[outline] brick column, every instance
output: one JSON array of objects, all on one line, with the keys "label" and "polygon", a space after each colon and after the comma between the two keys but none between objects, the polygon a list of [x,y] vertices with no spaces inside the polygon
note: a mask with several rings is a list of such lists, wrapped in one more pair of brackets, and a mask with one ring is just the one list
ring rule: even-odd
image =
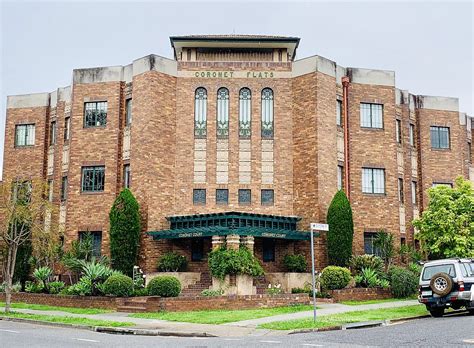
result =
[{"label": "brick column", "polygon": [[212,236],[212,250],[215,250],[222,246],[224,243],[224,238],[226,237],[220,236]]},{"label": "brick column", "polygon": [[247,247],[252,254],[254,253],[254,237],[252,236],[244,236],[242,239],[242,244]]},{"label": "brick column", "polygon": [[240,236],[238,235],[233,234],[231,235],[227,235],[226,239],[227,243],[227,247],[230,249],[237,250],[239,249],[240,241]]}]

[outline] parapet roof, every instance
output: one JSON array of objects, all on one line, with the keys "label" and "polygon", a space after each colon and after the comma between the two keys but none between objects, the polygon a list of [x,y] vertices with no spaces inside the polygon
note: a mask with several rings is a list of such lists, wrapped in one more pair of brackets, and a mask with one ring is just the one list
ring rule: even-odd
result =
[{"label": "parapet roof", "polygon": [[230,34],[228,35],[195,35],[173,36],[170,37],[171,46],[173,47],[175,59],[179,53],[180,54],[183,48],[194,47],[192,48],[214,47],[237,48],[286,48],[293,60],[295,56],[297,48],[299,44],[300,38],[294,37],[267,35],[248,35]]}]

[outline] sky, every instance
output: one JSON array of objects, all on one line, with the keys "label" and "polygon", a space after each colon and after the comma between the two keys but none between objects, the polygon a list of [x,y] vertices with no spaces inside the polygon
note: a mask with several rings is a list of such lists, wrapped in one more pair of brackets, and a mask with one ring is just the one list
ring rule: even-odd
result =
[{"label": "sky", "polygon": [[398,1],[394,2],[380,1],[352,2],[330,1],[252,2],[241,0],[237,2],[222,0],[217,2],[185,1],[172,2],[146,1],[89,1],[32,2],[0,0],[1,48],[0,65],[0,171],[2,173],[6,101],[7,95],[48,92],[70,84],[73,69],[102,66],[127,65],[135,59],[152,53],[172,58],[169,36],[191,34],[262,34],[296,36],[301,38],[296,59],[314,55],[324,56],[345,67],[352,67],[395,70],[397,88],[406,89],[415,94],[459,97],[461,110],[474,116],[474,6],[472,1],[457,2],[451,1]]}]

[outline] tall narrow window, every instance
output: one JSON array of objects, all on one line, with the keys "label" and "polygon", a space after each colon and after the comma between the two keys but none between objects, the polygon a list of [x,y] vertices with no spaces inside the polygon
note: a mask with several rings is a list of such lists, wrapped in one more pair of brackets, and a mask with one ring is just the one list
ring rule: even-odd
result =
[{"label": "tall narrow window", "polygon": [[205,88],[199,87],[201,88],[196,89],[195,96],[195,129],[194,133],[196,138],[205,138],[207,134],[207,92]]},{"label": "tall narrow window", "polygon": [[275,240],[272,238],[263,238],[262,253],[264,263],[265,262],[271,262],[275,261]]},{"label": "tall narrow window", "polygon": [[241,88],[239,95],[239,138],[250,138],[251,134],[251,93],[250,89],[246,88]]},{"label": "tall narrow window", "polygon": [[337,167],[337,186],[338,190],[340,190],[342,189],[343,181],[343,166],[339,165]]},{"label": "tall narrow window", "polygon": [[33,124],[25,124],[21,125],[16,125],[15,128],[15,145],[16,147],[27,146],[33,146],[35,142],[35,125]]},{"label": "tall narrow window", "polygon": [[364,250],[365,254],[374,255],[375,255],[379,256],[381,252],[379,247],[376,246],[374,242],[375,242],[377,235],[377,233],[371,232],[364,232]]},{"label": "tall narrow window", "polygon": [[417,205],[417,182],[413,181],[411,183],[411,195],[412,203],[413,205]]},{"label": "tall narrow window", "polygon": [[51,202],[53,201],[53,191],[54,187],[53,184],[53,180],[48,180],[48,201]]},{"label": "tall narrow window", "polygon": [[449,129],[450,128],[446,127],[430,126],[431,140],[431,144],[432,148],[439,149],[449,149],[450,145],[449,134]]},{"label": "tall narrow window", "polygon": [[107,121],[107,102],[86,102],[85,105],[84,124],[84,128],[99,127],[105,126]]},{"label": "tall narrow window", "polygon": [[123,182],[124,188],[129,188],[130,186],[130,166],[129,164],[125,164],[124,166],[123,175]]},{"label": "tall narrow window", "polygon": [[402,142],[402,135],[401,124],[401,120],[396,119],[396,139],[397,143],[401,144]]},{"label": "tall narrow window", "polygon": [[379,129],[383,128],[383,104],[361,103],[360,105],[360,109],[361,127],[368,128],[379,128]]},{"label": "tall narrow window", "polygon": [[70,117],[66,117],[65,120],[64,130],[64,134],[63,136],[64,138],[64,142],[68,141],[70,138]]},{"label": "tall narrow window", "polygon": [[266,88],[262,90],[261,103],[261,132],[262,138],[267,138],[271,139],[274,135],[274,105],[273,101],[274,99],[273,92],[270,88]]},{"label": "tall narrow window", "polygon": [[338,126],[342,126],[342,102],[341,100],[337,100],[336,109],[336,123]]},{"label": "tall narrow window", "polygon": [[398,178],[398,190],[399,202],[404,203],[404,195],[403,180],[402,178]]},{"label": "tall narrow window", "polygon": [[82,167],[82,183],[81,187],[83,192],[99,192],[104,191],[105,177],[105,166],[92,166],[90,167]]},{"label": "tall narrow window", "polygon": [[415,145],[415,128],[414,124],[410,124],[409,132],[410,146],[414,147]]},{"label": "tall narrow window", "polygon": [[62,177],[61,188],[61,201],[63,202],[67,200],[67,194],[68,184],[68,180],[67,176],[63,176],[65,177]]},{"label": "tall narrow window", "polygon": [[52,121],[50,125],[50,145],[55,145],[56,143],[56,121]]},{"label": "tall narrow window", "polygon": [[385,194],[385,169],[366,168],[362,168],[362,192],[366,193],[377,194]]},{"label": "tall narrow window", "polygon": [[130,98],[126,100],[126,113],[125,126],[129,126],[131,124],[132,118],[132,99]]},{"label": "tall narrow window", "polygon": [[217,138],[228,138],[229,134],[229,92],[227,88],[220,88],[217,93]]}]

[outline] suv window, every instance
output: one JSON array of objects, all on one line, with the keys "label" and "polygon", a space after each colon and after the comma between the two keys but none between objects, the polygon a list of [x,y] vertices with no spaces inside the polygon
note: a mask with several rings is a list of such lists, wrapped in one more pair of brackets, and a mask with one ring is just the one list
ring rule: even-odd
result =
[{"label": "suv window", "polygon": [[452,277],[456,277],[456,273],[453,265],[451,264],[444,264],[440,265],[428,266],[424,268],[423,273],[422,279],[426,281],[426,280],[430,280],[434,274],[441,272],[446,273]]},{"label": "suv window", "polygon": [[474,263],[470,262],[472,263],[463,262],[465,263],[461,263],[461,271],[464,277],[470,277],[474,276]]}]

